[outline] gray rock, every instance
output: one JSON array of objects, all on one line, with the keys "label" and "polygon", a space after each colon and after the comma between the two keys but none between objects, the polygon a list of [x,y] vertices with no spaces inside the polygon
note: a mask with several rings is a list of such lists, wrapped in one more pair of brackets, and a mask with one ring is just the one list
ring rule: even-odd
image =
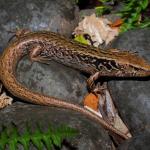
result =
[{"label": "gray rock", "polygon": [[17,29],[28,28],[26,29],[37,30],[49,30],[54,32],[58,32],[64,35],[69,36],[70,36],[74,28],[77,24],[78,20],[78,15],[77,8],[74,1],[72,0],[70,1],[66,0],[60,1],[62,0],[46,0],[42,1],[32,0],[25,0],[27,1],[21,0],[1,0],[0,3],[0,39],[1,43],[0,47],[4,47],[6,44],[8,40],[12,35],[7,31],[13,31]]},{"label": "gray rock", "polygon": [[[81,150],[89,149],[90,150],[98,150],[99,148],[104,149],[112,149],[112,144],[110,139],[107,133],[98,124],[79,113],[71,110],[48,107],[23,103],[16,102],[10,106],[0,111],[0,124],[8,125],[13,121],[19,128],[22,131],[27,121],[34,127],[36,122],[43,124],[44,128],[46,128],[49,122],[55,125],[66,124],[72,127],[77,128],[80,132],[79,136],[70,141],[71,147]],[[19,63],[16,74],[18,80],[30,89],[34,91],[39,92],[42,94],[53,96],[60,98],[72,103],[81,104],[84,96],[87,92],[86,85],[86,78],[77,71],[57,63],[51,61],[49,65],[44,64],[35,62],[32,64],[24,57]],[[64,144],[63,148],[64,150],[68,149]],[[32,147],[31,145],[31,149],[35,149]],[[20,149],[22,148],[20,145]]]},{"label": "gray rock", "polygon": [[[140,80],[132,80],[113,81],[109,83],[111,93],[117,106],[122,117],[125,122],[129,127],[130,131],[134,134],[137,134],[144,131],[145,130],[149,131],[150,129],[150,79],[144,79],[144,78]],[[110,47],[116,48],[124,50],[130,50],[133,52],[137,51],[139,55],[143,57],[150,62],[150,30],[148,29],[139,29],[137,30],[132,30],[122,34],[114,41]]]},{"label": "gray rock", "polygon": [[139,29],[131,30],[127,32],[121,34],[111,43],[112,44],[108,46],[108,48],[112,47],[113,48],[117,48],[121,50],[126,50],[138,53],[139,56],[140,54],[140,56],[145,58],[145,59],[149,60],[150,63],[150,55],[149,57],[150,51],[150,44],[149,40],[150,42],[150,36],[149,38],[150,33],[150,29],[148,28],[146,29]]},{"label": "gray rock", "polygon": [[82,74],[75,70],[58,63],[51,61],[50,61],[49,65],[44,64],[35,62],[32,65],[27,59],[23,59],[19,62],[17,70],[17,77],[20,82],[30,89],[45,95],[56,97],[73,103],[82,105],[82,101],[84,97],[87,93],[86,81],[86,77],[82,75]]},{"label": "gray rock", "polygon": [[134,137],[129,140],[128,140],[122,144],[118,147],[118,150],[150,150],[150,142],[149,144],[150,138],[150,133],[141,133],[143,134]]},{"label": "gray rock", "polygon": [[79,22],[83,20],[85,16],[89,16],[95,13],[95,9],[82,9],[84,10],[80,10],[79,13]]},{"label": "gray rock", "polygon": [[[65,150],[73,149],[78,150],[97,150],[101,149],[104,150],[108,150],[112,149],[112,144],[109,137],[105,131],[96,123],[88,119],[83,115],[74,111],[72,111],[64,109],[60,109],[52,107],[50,107],[35,105],[21,104],[23,103],[16,102],[16,103],[2,110],[0,110],[0,125],[3,124],[7,127],[12,121],[17,126],[21,134],[22,131],[23,133],[26,123],[28,122],[31,127],[32,130],[34,131],[37,121],[43,128],[44,126],[43,130],[46,130],[50,124],[54,126],[59,126],[63,124],[65,124],[70,127],[72,127],[78,130],[79,134],[75,137],[72,139],[68,141],[71,148],[69,148],[64,144],[62,149]],[[30,149],[33,149],[32,145]],[[20,145],[20,149],[22,148]]]}]

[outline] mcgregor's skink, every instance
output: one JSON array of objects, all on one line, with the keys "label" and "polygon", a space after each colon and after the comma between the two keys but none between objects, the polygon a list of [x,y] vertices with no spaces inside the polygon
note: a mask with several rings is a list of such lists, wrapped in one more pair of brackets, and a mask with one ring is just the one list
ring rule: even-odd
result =
[{"label": "mcgregor's skink", "polygon": [[83,45],[67,39],[57,34],[51,32],[45,31],[38,32],[30,32],[22,35],[9,43],[7,47],[0,58],[0,79],[6,88],[14,95],[26,101],[42,105],[54,106],[61,107],[74,110],[79,112],[89,117],[90,118],[95,120],[105,128],[110,131],[118,135],[124,139],[128,139],[128,137],[91,112],[90,112],[82,107],[75,104],[69,103],[59,99],[53,97],[45,96],[35,92],[31,91],[22,85],[16,80],[15,73],[16,67],[19,61],[23,56],[28,55],[32,61],[38,61],[43,62],[49,60],[53,60],[63,64],[87,73],[92,76],[89,79],[89,86],[95,80],[101,76],[118,77],[144,77],[150,75],[150,65],[143,59],[134,54],[127,52],[120,52],[117,50],[112,50],[104,51],[97,48],[94,48],[90,46]]}]

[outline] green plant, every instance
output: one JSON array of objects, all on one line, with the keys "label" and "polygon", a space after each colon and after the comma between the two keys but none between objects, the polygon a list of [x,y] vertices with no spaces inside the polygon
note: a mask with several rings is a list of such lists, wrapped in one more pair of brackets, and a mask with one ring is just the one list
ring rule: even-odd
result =
[{"label": "green plant", "polygon": [[79,2],[79,0],[74,0],[74,1],[77,5]]},{"label": "green plant", "polygon": [[88,45],[88,40],[85,39],[83,35],[78,35],[76,36],[75,36],[74,40],[78,42],[83,44]]},{"label": "green plant", "polygon": [[110,12],[112,7],[108,5],[105,4],[105,3],[113,1],[111,0],[99,0],[102,4],[102,5],[95,7],[95,12],[97,16],[100,16],[106,13]]},{"label": "green plant", "polygon": [[49,150],[55,145],[56,146],[60,148],[61,148],[62,141],[66,138],[74,137],[78,132],[76,131],[78,130],[65,126],[67,125],[62,125],[59,127],[55,128],[51,126],[49,126],[49,129],[45,132],[44,133],[38,125],[34,132],[32,132],[30,131],[29,126],[26,126],[25,130],[23,134],[19,134],[17,127],[13,124],[11,124],[10,127],[5,127],[4,125],[0,134],[0,150],[4,150],[6,147],[6,145],[10,147],[8,148],[11,150],[16,150],[19,143],[23,146],[25,150],[28,150],[30,146],[30,142],[32,142],[34,146],[36,146],[38,150],[42,150],[45,147]]},{"label": "green plant", "polygon": [[[121,18],[123,20],[123,24],[121,25],[120,30],[122,32],[124,32],[130,29],[137,28],[141,28],[150,27],[150,20],[147,16],[147,18],[143,17],[143,15],[146,11],[147,10],[149,5],[150,5],[150,1],[148,0],[123,0],[123,7],[121,11],[117,12],[117,13]],[[99,0],[102,4],[101,6],[95,7],[96,12],[97,16],[103,15],[104,13],[110,11],[111,13],[112,6],[106,5],[107,2],[111,2],[113,0]],[[118,3],[122,1],[117,0]]]},{"label": "green plant", "polygon": [[142,14],[147,8],[150,2],[148,1],[150,0],[124,0],[124,6],[122,10],[123,11],[118,12],[119,16],[123,19],[123,23],[120,29],[121,29],[121,32],[124,32],[130,29],[132,29],[138,27],[142,28],[147,27],[149,27],[150,25],[150,19],[147,18],[143,20],[142,18]]}]

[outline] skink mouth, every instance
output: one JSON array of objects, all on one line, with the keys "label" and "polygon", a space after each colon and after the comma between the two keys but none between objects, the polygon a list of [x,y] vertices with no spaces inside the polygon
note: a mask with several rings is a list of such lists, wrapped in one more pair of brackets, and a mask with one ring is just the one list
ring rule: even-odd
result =
[{"label": "skink mouth", "polygon": [[145,70],[139,69],[141,70],[136,70],[135,72],[135,70],[130,73],[129,74],[134,77],[142,77],[142,78],[146,77],[150,77],[150,70]]},{"label": "skink mouth", "polygon": [[140,72],[139,75],[141,77],[150,77],[150,71],[144,71],[144,70]]}]

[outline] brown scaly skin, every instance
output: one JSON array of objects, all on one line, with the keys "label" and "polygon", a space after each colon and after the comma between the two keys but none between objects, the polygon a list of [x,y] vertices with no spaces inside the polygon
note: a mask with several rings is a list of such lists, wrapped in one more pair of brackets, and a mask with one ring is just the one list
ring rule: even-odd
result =
[{"label": "brown scaly skin", "polygon": [[96,121],[105,128],[110,131],[114,133],[124,139],[128,139],[128,137],[110,125],[99,117],[80,106],[66,102],[62,100],[56,98],[45,96],[35,92],[31,91],[22,85],[16,80],[15,73],[16,67],[19,61],[23,56],[28,55],[32,61],[33,60],[43,62],[51,59],[84,72],[88,73],[92,75],[89,80],[89,85],[93,84],[93,80],[97,79],[100,76],[130,77],[143,76],[150,76],[150,65],[143,59],[139,57],[134,54],[130,54],[129,52],[119,52],[116,50],[103,51],[89,46],[82,45],[66,39],[59,35],[49,32],[42,31],[40,32],[30,32],[23,35],[11,42],[5,50],[0,58],[0,79],[4,85],[13,95],[22,99],[25,101],[31,102],[37,104],[43,105],[60,107],[70,109],[79,112]]}]

